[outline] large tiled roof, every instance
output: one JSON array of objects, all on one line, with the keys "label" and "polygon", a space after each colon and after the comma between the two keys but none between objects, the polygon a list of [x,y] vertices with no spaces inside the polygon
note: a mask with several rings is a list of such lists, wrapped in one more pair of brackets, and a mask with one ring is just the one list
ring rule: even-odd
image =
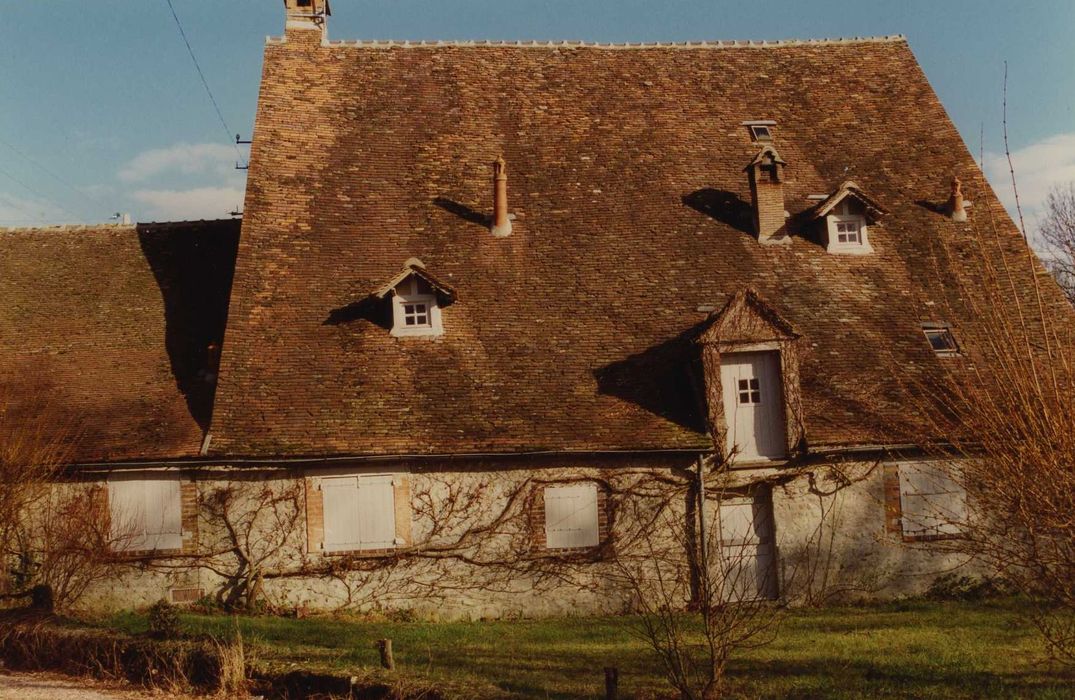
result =
[{"label": "large tiled roof", "polygon": [[[999,215],[1005,244],[1016,247],[1016,235],[902,38],[773,44],[616,47],[569,45],[322,43],[317,32],[295,32],[267,44],[243,224],[210,451],[224,455],[376,454],[703,448],[710,444],[689,378],[691,334],[735,292],[749,286],[803,335],[802,381],[807,437],[811,445],[856,445],[905,440],[912,431],[887,359],[896,362],[902,378],[923,379],[938,365],[919,328],[951,300],[946,269],[934,259],[939,245],[966,242],[970,225],[956,224],[935,210],[958,171],[974,204],[971,223]],[[775,120],[775,145],[786,162],[785,204],[795,216],[850,179],[886,213],[871,229],[872,256],[837,256],[798,233],[789,245],[761,246],[750,234],[749,186],[743,168],[757,152],[744,120]],[[381,308],[367,299],[413,257],[457,294],[443,314],[444,335],[436,339],[391,337]],[[510,238],[494,238],[485,224],[491,208],[491,162],[502,153],[508,162],[510,210],[517,215]],[[961,329],[971,318],[947,318]]]},{"label": "large tiled roof", "polygon": [[219,222],[0,229],[0,403],[17,414],[42,413],[73,437],[73,458],[80,461],[197,456],[211,408],[212,384],[205,378],[206,345],[222,335],[239,222]]}]

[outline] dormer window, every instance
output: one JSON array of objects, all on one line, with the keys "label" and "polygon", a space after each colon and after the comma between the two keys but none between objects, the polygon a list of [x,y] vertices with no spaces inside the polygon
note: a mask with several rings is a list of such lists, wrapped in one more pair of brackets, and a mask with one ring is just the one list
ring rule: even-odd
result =
[{"label": "dormer window", "polygon": [[417,275],[411,274],[396,286],[392,297],[393,315],[393,328],[391,332],[393,336],[434,336],[443,334],[440,310],[435,292],[429,283]]},{"label": "dormer window", "polygon": [[[868,224],[873,224],[885,213],[878,204],[868,197],[854,182],[845,181],[836,191],[822,199],[812,212],[811,219],[818,222],[815,229],[828,252],[842,254],[867,254],[873,251],[869,239]],[[819,199],[812,195],[809,199]]]},{"label": "dormer window", "polygon": [[868,249],[867,236],[867,225],[865,217],[852,206],[852,201],[845,199],[826,217],[829,236],[828,248],[830,252],[864,252]]}]

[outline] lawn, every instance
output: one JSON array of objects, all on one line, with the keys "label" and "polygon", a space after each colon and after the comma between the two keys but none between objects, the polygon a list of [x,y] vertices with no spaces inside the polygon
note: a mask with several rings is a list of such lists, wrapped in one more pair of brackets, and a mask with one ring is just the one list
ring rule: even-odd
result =
[{"label": "lawn", "polygon": [[[730,670],[731,686],[740,697],[870,697],[961,698],[999,697],[1072,698],[1075,675],[1050,667],[1035,631],[1022,619],[1020,602],[1006,600],[990,602],[904,602],[878,606],[799,610],[789,613],[772,645],[735,655]],[[258,663],[276,669],[298,668],[349,673],[366,673],[378,663],[375,639],[392,638],[399,675],[440,685],[461,697],[603,698],[603,666],[619,667],[622,697],[669,697],[653,654],[635,633],[631,617],[572,618],[549,620],[449,623],[381,622],[342,618],[227,617],[185,614],[182,620],[187,631],[228,636],[238,624],[245,638],[254,642]],[[130,632],[143,632],[148,624],[142,614],[122,613],[103,622]]]}]

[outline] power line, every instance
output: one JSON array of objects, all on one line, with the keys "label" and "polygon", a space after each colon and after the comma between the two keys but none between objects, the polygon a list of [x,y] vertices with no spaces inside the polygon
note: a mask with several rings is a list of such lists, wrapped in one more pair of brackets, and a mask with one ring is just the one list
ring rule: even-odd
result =
[{"label": "power line", "polygon": [[109,207],[78,188],[5,140],[0,137],[0,145],[3,145],[17,155],[36,167],[56,181],[81,197],[86,202],[92,204],[94,208],[100,208],[106,212]]},{"label": "power line", "polygon": [[[233,132],[228,125],[223,115],[218,103],[213,94],[193,50],[173,5],[172,0],[165,0],[170,10],[181,37],[192,60],[199,77],[214,108],[220,122],[225,131],[228,141],[231,142]],[[237,145],[233,144],[239,161],[243,161],[242,155]]]},{"label": "power line", "polygon": [[[54,205],[62,211],[72,216],[75,220],[80,221],[84,218],[56,202],[53,202],[47,197],[41,194],[15,176],[5,170],[0,169],[0,173],[19,185],[35,197],[47,204]],[[16,206],[26,212],[25,207],[19,207],[16,203]]]}]

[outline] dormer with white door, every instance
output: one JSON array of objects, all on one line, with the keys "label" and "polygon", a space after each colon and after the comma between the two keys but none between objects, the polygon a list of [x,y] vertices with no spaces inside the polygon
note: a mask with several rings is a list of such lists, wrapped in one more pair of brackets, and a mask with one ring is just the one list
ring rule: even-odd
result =
[{"label": "dormer with white door", "polygon": [[804,443],[798,382],[797,332],[774,309],[761,300],[753,290],[746,289],[734,295],[723,308],[712,316],[697,340],[701,348],[709,427],[716,446],[730,462],[741,464],[786,460]]}]

